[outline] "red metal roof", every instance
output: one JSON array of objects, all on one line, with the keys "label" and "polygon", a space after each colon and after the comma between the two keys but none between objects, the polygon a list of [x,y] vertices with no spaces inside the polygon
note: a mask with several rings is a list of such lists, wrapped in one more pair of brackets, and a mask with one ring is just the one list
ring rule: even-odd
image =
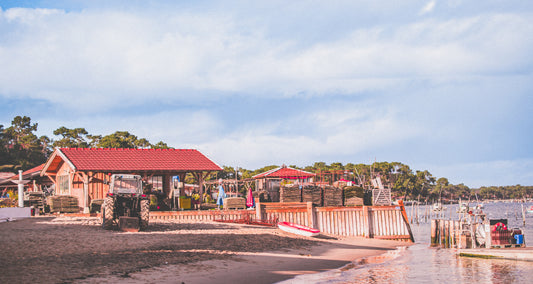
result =
[{"label": "red metal roof", "polygon": [[100,148],[61,148],[56,150],[63,154],[78,171],[218,171],[222,169],[216,164],[197,150],[191,149],[122,149]]},{"label": "red metal roof", "polygon": [[292,178],[290,179],[299,178],[307,178],[315,176],[315,174],[301,170],[283,166],[254,176],[252,177],[254,178]]},{"label": "red metal roof", "polygon": [[28,170],[23,172],[22,175],[24,176],[28,174],[32,174],[38,172],[40,172],[43,168],[45,164],[44,163],[40,165]]}]

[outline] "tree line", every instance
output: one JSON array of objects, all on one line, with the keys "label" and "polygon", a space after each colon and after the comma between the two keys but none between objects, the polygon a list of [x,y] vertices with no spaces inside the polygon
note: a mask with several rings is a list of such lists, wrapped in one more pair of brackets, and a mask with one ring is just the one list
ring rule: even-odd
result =
[{"label": "tree line", "polygon": [[[331,182],[341,179],[351,181],[365,188],[370,186],[372,178],[379,175],[384,185],[389,186],[394,196],[423,201],[433,201],[441,199],[465,200],[478,198],[483,199],[517,199],[533,197],[533,186],[495,186],[476,188],[470,188],[462,183],[457,185],[451,184],[446,177],[435,178],[428,170],[413,170],[409,166],[399,162],[375,162],[371,164],[335,163],[316,162],[312,166],[298,167],[292,164],[291,167],[315,173],[320,181]],[[84,148],[127,148],[150,149],[173,149],[161,141],[153,144],[144,138],[140,138],[126,131],[117,131],[106,136],[89,134],[85,128],[76,128],[72,129],[62,126],[52,132],[57,138],[53,139],[46,136],[38,137],[35,133],[38,127],[38,123],[32,123],[31,118],[24,116],[16,116],[9,127],[0,126],[0,171],[15,172],[19,170],[26,170],[41,164],[45,162],[55,147]],[[211,178],[236,178],[243,179],[250,178],[255,175],[279,167],[276,165],[270,165],[254,170],[224,166],[223,170]]]},{"label": "tree line", "polygon": [[26,116],[16,116],[12,121],[10,126],[6,128],[0,124],[0,171],[8,171],[27,170],[45,162],[55,147],[68,148],[120,148],[161,149],[171,148],[165,143],[160,141],[152,145],[147,139],[138,137],[126,131],[117,131],[108,135],[95,135],[89,134],[85,128],[76,128],[72,129],[62,126],[52,132],[58,138],[54,139],[47,136],[42,136],[38,137],[35,133],[38,128],[38,123],[32,123],[31,118]]}]

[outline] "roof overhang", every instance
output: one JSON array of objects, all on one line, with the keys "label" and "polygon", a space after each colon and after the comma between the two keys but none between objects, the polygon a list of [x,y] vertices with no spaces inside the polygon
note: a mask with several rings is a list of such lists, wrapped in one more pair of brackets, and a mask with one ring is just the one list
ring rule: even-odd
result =
[{"label": "roof overhang", "polygon": [[49,168],[54,165],[59,165],[59,161],[61,160],[69,165],[70,168],[74,171],[76,171],[76,168],[70,160],[61,152],[60,148],[55,148],[54,152],[53,153],[47,161],[44,166],[40,173],[40,176],[44,176],[49,172]]}]

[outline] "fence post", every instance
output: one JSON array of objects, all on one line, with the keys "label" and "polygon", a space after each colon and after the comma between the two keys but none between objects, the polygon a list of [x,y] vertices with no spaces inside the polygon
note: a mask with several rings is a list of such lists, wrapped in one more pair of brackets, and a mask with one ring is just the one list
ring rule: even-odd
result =
[{"label": "fence post", "polygon": [[372,232],[372,228],[371,230],[372,224],[372,220],[371,216],[370,207],[368,206],[363,206],[363,219],[365,224],[364,231],[364,236],[367,238],[371,238],[373,237]]},{"label": "fence post", "polygon": [[259,198],[255,198],[256,213],[256,217],[257,221],[259,221],[263,220],[263,216],[262,218],[263,212],[262,207]]},{"label": "fence post", "polygon": [[311,228],[317,229],[316,219],[316,210],[312,202],[307,202],[307,208],[308,226]]}]

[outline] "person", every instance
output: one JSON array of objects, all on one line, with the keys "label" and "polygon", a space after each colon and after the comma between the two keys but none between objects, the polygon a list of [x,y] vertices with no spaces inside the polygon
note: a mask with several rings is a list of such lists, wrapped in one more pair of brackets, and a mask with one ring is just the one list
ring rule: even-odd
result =
[{"label": "person", "polygon": [[219,179],[218,183],[219,183],[218,189],[219,189],[217,200],[217,205],[219,210],[223,205],[223,201],[226,196],[224,189],[222,185],[222,179]]},{"label": "person", "polygon": [[200,196],[196,190],[194,190],[192,196],[191,200],[193,205],[193,209],[198,209],[200,204]]}]

